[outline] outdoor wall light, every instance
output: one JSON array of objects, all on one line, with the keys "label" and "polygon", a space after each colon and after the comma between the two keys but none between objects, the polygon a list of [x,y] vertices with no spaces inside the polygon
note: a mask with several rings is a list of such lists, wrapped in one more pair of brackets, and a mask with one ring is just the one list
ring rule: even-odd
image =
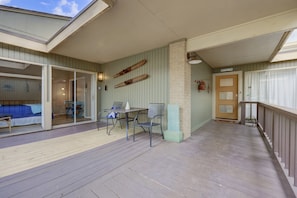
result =
[{"label": "outdoor wall light", "polygon": [[196,52],[190,52],[188,53],[187,54],[187,60],[189,64],[198,64],[202,62],[201,58],[200,58]]},{"label": "outdoor wall light", "polygon": [[103,81],[103,72],[98,72],[98,76],[96,77],[98,77],[98,81],[101,82]]}]

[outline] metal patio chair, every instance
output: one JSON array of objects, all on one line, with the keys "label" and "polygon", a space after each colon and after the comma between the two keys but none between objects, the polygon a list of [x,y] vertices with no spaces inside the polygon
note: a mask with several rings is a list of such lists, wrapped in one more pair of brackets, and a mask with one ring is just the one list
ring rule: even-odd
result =
[{"label": "metal patio chair", "polygon": [[[123,105],[123,102],[115,101],[117,102],[114,102],[111,108],[111,109],[104,110],[104,113],[100,112],[99,111],[98,118],[98,122],[101,119],[106,119],[106,132],[109,136],[111,131],[114,127],[115,127],[118,121],[120,122],[120,126],[122,129],[122,126],[119,115],[115,110],[122,109]],[[112,128],[108,129],[109,127],[109,120],[113,121],[112,122]],[[98,131],[99,129],[99,125],[97,125]]]},{"label": "metal patio chair", "polygon": [[144,122],[139,122],[139,112],[134,119],[133,138],[134,142],[135,140],[135,127],[137,126],[143,128],[144,132],[146,127],[147,128],[149,133],[150,139],[150,147],[152,147],[152,131],[153,127],[158,126],[160,126],[161,133],[163,140],[164,138],[162,126],[162,121],[164,114],[165,103],[151,103],[148,105],[147,120]]}]

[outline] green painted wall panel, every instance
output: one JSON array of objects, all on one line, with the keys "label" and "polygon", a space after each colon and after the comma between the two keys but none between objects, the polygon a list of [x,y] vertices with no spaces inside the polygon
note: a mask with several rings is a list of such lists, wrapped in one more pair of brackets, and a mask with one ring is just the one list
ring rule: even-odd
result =
[{"label": "green painted wall panel", "polygon": [[[102,87],[101,92],[101,98],[100,105],[103,109],[111,107],[113,101],[122,101],[124,102],[129,101],[130,106],[135,107],[147,107],[149,102],[163,102],[167,104],[168,100],[168,47],[160,48],[142,53],[105,64],[102,65],[102,70],[104,73],[104,81],[99,85]],[[113,78],[113,75],[130,66],[144,59],[147,59],[147,63],[141,67],[122,76],[116,77],[118,78]],[[143,74],[148,74],[149,78],[145,80],[123,87],[118,88],[114,88],[115,85],[122,82]],[[107,87],[107,91],[104,90],[105,85]]]},{"label": "green painted wall panel", "polygon": [[48,54],[31,50],[1,43],[0,44],[0,58],[9,59],[17,61],[22,61],[34,63],[39,64],[46,64],[58,66],[74,68],[75,69],[79,69],[83,70],[96,72],[100,70],[100,65],[98,64],[67,57],[54,54]]},{"label": "green painted wall panel", "polygon": [[[191,99],[191,105],[192,109],[191,114],[191,131],[194,131],[201,127],[201,126],[207,122],[212,119],[212,94],[213,94],[211,90],[212,88],[212,68],[203,62],[202,63],[195,65],[191,65],[191,94],[192,92]],[[206,82],[209,87],[209,92],[208,90],[202,91],[198,91],[197,88],[197,83],[195,83],[195,80],[202,80]]]},{"label": "green painted wall panel", "polygon": [[[292,60],[288,61],[285,61],[272,63],[268,62],[264,62],[249,64],[241,65],[232,67],[234,71],[243,71],[243,86],[244,88],[244,84],[245,78],[244,80],[245,74],[245,72],[251,71],[264,70],[278,69],[281,68],[296,67],[297,65],[297,60]],[[213,70],[214,73],[220,73],[220,69],[218,68]],[[245,93],[244,94],[245,96]]]},{"label": "green painted wall panel", "polygon": [[[273,69],[289,67],[293,67],[297,66],[297,60],[293,60],[289,61],[285,61],[272,63],[268,62],[255,63],[251,64],[240,65],[231,67],[235,71],[241,71],[245,72],[250,71],[262,70]],[[217,68],[212,70],[214,71],[212,72],[216,73],[220,73],[220,68]],[[230,68],[229,66],[228,68]]]}]

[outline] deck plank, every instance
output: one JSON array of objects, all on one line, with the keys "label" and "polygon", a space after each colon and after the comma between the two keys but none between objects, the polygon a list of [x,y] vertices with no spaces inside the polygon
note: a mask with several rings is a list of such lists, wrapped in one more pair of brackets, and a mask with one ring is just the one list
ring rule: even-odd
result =
[{"label": "deck plank", "polygon": [[13,134],[9,134],[12,136],[7,136],[1,137],[0,135],[0,149],[3,148],[14,146],[18,145],[31,143],[33,142],[45,140],[53,138],[61,137],[67,135],[71,135],[76,133],[80,133],[86,131],[97,128],[97,126],[101,127],[105,127],[107,125],[106,124],[102,122],[101,124],[101,122],[97,124],[95,123],[90,123],[77,125],[50,130],[44,131],[40,131],[23,134],[22,133],[15,135]]},{"label": "deck plank", "polygon": [[192,134],[190,138],[180,143],[176,143],[163,141],[159,135],[154,135],[153,148],[149,148],[149,139],[148,134],[137,134],[136,141],[122,139],[54,162],[12,175],[0,179],[0,197],[91,197],[155,197],[159,198],[168,197],[227,197],[265,197],[286,198],[295,197],[289,186],[282,180],[281,174],[275,166],[275,162],[265,145],[259,133],[256,128],[241,125],[211,121]]},{"label": "deck plank", "polygon": [[[127,141],[124,138],[118,141],[110,143],[114,145],[107,145],[93,149],[89,151],[47,164],[46,165],[37,167],[2,179],[6,182],[0,182],[0,197],[4,194],[8,196],[20,195],[29,197],[33,193],[36,195],[50,195],[54,193],[66,194],[63,191],[70,192],[88,183],[118,167],[128,162],[134,158],[150,149],[148,145],[148,137],[143,138],[139,137],[137,142]],[[7,188],[8,185],[12,188]]]}]

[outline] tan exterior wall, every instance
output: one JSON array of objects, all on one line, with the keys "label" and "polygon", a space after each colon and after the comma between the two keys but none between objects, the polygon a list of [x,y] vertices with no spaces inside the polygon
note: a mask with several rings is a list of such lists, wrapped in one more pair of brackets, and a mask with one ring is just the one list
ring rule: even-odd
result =
[{"label": "tan exterior wall", "polygon": [[180,41],[169,45],[169,82],[170,86],[169,91],[169,104],[175,104],[179,105],[180,109],[181,122],[180,124],[184,139],[186,139],[191,136],[191,66],[187,63],[186,54],[186,40]]}]

